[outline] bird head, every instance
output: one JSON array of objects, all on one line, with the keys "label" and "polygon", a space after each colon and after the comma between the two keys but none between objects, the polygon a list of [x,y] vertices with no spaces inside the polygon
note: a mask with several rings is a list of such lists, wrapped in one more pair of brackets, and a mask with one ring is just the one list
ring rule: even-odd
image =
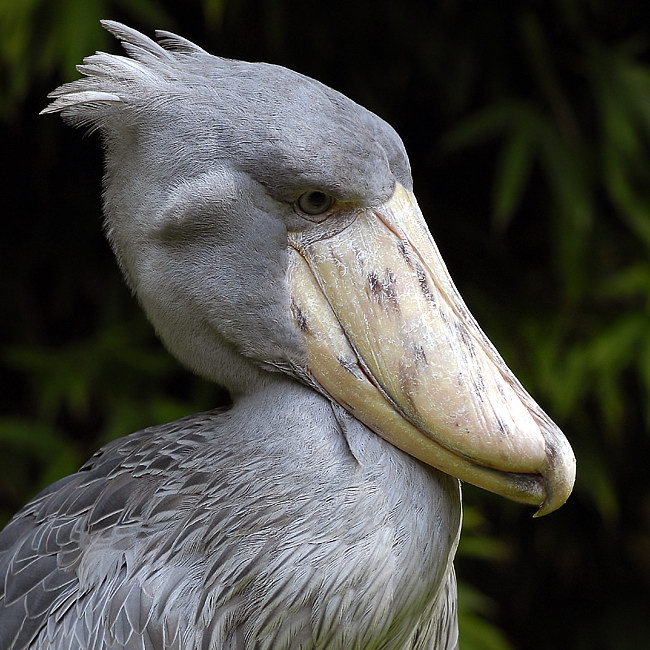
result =
[{"label": "bird head", "polygon": [[283,372],[328,396],[392,444],[437,469],[514,500],[539,506],[537,514],[546,514],[563,504],[572,489],[576,463],[567,439],[518,382],[470,314],[451,279],[414,196],[408,159],[398,134],[381,119],[344,96],[311,79],[278,66],[218,59],[181,37],[160,31],[158,43],[120,24],[104,20],[104,26],[123,42],[128,57],[97,53],[78,67],[84,78],[58,88],[46,112],[60,111],[68,122],[100,130],[106,150],[104,197],[107,232],[124,274],[168,349],[193,370],[228,387],[236,398]]}]

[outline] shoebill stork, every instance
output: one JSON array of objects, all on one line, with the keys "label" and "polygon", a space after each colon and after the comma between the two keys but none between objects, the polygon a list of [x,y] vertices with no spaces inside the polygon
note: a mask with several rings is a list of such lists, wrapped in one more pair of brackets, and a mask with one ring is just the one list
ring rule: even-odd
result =
[{"label": "shoebill stork", "polygon": [[233,406],[138,432],[102,447],[78,472],[48,487],[14,517],[0,537],[0,647],[4,649],[298,649],[365,650],[457,648],[455,577],[452,564],[461,522],[460,479],[549,513],[566,501],[574,482],[575,460],[566,439],[513,376],[468,311],[451,280],[415,201],[407,156],[398,134],[380,118],[319,82],[278,66],[218,59],[183,38],[161,31],[158,42],[109,20],[103,25],[122,42],[128,56],[95,54],[78,67],[84,78],[56,89],[46,113],[60,112],[67,122],[101,132],[106,154],[104,201],[107,233],[124,275],[166,347],[191,370],[230,389]]}]

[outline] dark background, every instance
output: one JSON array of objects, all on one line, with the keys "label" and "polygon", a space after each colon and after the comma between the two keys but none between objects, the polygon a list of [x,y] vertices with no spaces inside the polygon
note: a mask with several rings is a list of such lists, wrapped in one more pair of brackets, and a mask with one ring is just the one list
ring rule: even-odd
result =
[{"label": "dark background", "polygon": [[452,274],[474,314],[524,384],[565,431],[577,452],[578,477],[574,495],[560,511],[538,521],[531,518],[532,511],[470,487],[465,490],[465,528],[458,561],[463,649],[644,648],[650,637],[650,494],[648,477],[650,412],[650,19],[641,2],[553,1],[332,2],[225,0],[174,2],[170,0],[0,0],[0,53],[2,138],[1,341],[3,411],[0,420],[0,524],[40,488],[76,467],[106,440],[222,402],[224,393],[184,372],[160,346],[123,283],[101,231],[100,201],[101,161],[99,141],[63,126],[58,118],[37,116],[50,89],[75,77],[74,64],[97,49],[119,49],[97,24],[100,17],[121,20],[149,34],[157,27],[177,32],[217,55],[282,64],[329,84],[387,119],[403,137],[412,161],[416,194]]}]

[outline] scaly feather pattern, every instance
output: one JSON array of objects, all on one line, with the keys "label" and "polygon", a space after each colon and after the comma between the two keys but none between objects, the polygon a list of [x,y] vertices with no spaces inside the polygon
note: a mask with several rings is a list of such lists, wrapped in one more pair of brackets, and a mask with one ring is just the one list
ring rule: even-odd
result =
[{"label": "scaly feather pattern", "polygon": [[[195,415],[169,425],[147,429],[105,446],[75,474],[52,485],[20,512],[0,536],[0,576],[5,587],[0,599],[0,647],[10,650],[79,649],[287,649],[391,650],[455,648],[455,584],[449,559],[456,545],[460,515],[457,501],[416,497],[458,492],[455,480],[431,470],[386,443],[315,393],[290,390],[293,408],[283,399],[264,431],[247,407]],[[305,450],[305,462],[285,461],[288,444]]]}]

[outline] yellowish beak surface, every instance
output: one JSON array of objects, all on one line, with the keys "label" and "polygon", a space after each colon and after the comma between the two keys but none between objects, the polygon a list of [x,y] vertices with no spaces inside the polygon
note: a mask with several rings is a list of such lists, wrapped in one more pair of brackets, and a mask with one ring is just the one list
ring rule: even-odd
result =
[{"label": "yellowish beak surface", "polygon": [[567,439],[518,382],[470,314],[453,283],[425,223],[413,194],[399,184],[390,200],[377,208],[351,211],[344,219],[339,214],[306,231],[290,233],[290,283],[294,318],[304,335],[309,357],[308,370],[325,392],[386,440],[437,469],[514,500],[539,506],[538,515],[550,513],[564,503],[572,490],[575,474],[575,459]]}]

